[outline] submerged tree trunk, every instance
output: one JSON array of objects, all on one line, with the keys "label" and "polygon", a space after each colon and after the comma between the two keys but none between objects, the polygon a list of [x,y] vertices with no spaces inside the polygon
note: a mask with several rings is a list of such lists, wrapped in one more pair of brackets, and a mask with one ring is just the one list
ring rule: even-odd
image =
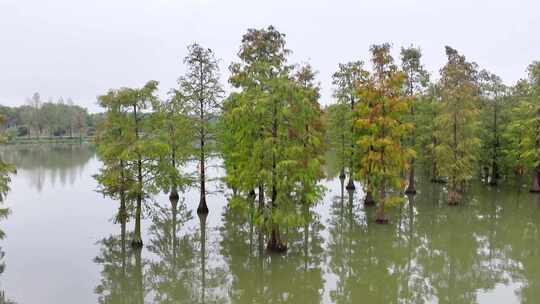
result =
[{"label": "submerged tree trunk", "polygon": [[[354,151],[355,147],[354,142],[355,138],[354,133],[355,128],[354,127],[354,114],[353,116],[353,121],[351,125],[351,146],[349,170],[349,180],[346,187],[347,190],[355,190],[354,179]],[[351,113],[354,113],[355,102],[354,97],[351,96],[350,100],[351,102]]]},{"label": "submerged tree trunk", "polygon": [[209,211],[207,206],[206,199],[205,159],[205,151],[206,131],[206,127],[204,104],[204,90],[202,69],[203,71],[202,61],[198,64],[201,71],[200,78],[200,97],[199,104],[200,132],[200,190],[200,200],[199,205],[197,209],[197,213],[202,213],[207,214]]},{"label": "submerged tree trunk", "polygon": [[376,203],[373,197],[372,191],[371,190],[367,190],[366,193],[364,200],[364,205],[367,206],[374,206]]},{"label": "submerged tree trunk", "polygon": [[532,186],[530,190],[530,192],[535,193],[540,193],[540,168],[536,168],[533,174],[533,179]]},{"label": "submerged tree trunk", "polygon": [[[137,175],[138,191],[137,195],[136,206],[135,225],[134,238],[132,242],[132,246],[136,248],[142,248],[143,244],[141,234],[141,220],[142,214],[143,186],[142,163],[142,157],[138,151],[137,158]],[[134,112],[135,128],[135,135],[138,143],[139,137],[139,130],[137,114],[137,106],[133,105]]]},{"label": "submerged tree trunk", "polygon": [[177,192],[175,188],[171,193],[169,197],[171,205],[172,221],[170,235],[172,242],[172,268],[172,272],[175,273],[177,264],[177,236],[176,238],[177,221],[178,205],[179,197]]},{"label": "submerged tree trunk", "polygon": [[[204,153],[201,148],[201,157],[200,164],[201,168],[200,183],[200,200],[199,205],[197,209],[197,213],[205,213],[207,214],[209,212],[206,201],[206,193],[205,172],[205,158]],[[201,145],[204,145],[204,140],[201,140]]]},{"label": "submerged tree trunk", "polygon": [[412,159],[410,165],[409,177],[408,186],[406,190],[405,191],[406,194],[416,194],[415,183],[415,176],[414,163],[414,159]]}]

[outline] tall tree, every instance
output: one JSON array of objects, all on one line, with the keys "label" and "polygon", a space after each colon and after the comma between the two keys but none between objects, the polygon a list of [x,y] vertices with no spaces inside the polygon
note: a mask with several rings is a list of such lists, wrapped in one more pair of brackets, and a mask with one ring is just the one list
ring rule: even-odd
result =
[{"label": "tall tree", "polygon": [[[410,116],[408,120],[412,123],[417,124],[416,104],[421,102],[421,96],[424,92],[429,82],[429,75],[421,63],[421,58],[422,54],[420,48],[410,47],[401,49],[401,55],[402,69],[406,76],[406,81],[405,88],[406,94],[410,99]],[[412,157],[410,163],[409,175],[408,180],[408,186],[404,193],[411,194],[416,194],[415,181],[415,172],[414,167],[415,161],[415,157]],[[417,140],[417,135],[415,129],[413,129],[409,137],[409,146],[416,150]]]},{"label": "tall tree", "polygon": [[483,166],[490,168],[489,173],[489,184],[494,186],[498,184],[502,167],[502,151],[504,148],[504,144],[502,135],[504,131],[507,119],[504,105],[507,89],[500,77],[483,70],[479,74],[480,82],[480,86],[482,93],[481,129],[482,149],[480,157]]},{"label": "tall tree", "polygon": [[161,144],[166,151],[165,155],[159,161],[159,171],[156,179],[158,187],[165,192],[169,193],[169,197],[173,203],[179,199],[178,191],[183,189],[188,185],[192,185],[192,179],[187,173],[182,170],[189,160],[195,151],[193,146],[194,136],[194,127],[189,116],[189,108],[185,97],[179,91],[173,91],[169,99],[158,104],[154,112],[151,116],[151,131]]},{"label": "tall tree", "polygon": [[358,93],[362,100],[357,107],[359,117],[357,124],[361,134],[357,142],[365,155],[361,158],[363,163],[370,163],[370,167],[362,166],[359,173],[364,179],[370,178],[371,182],[370,186],[372,191],[377,190],[378,211],[376,217],[376,223],[388,223],[385,214],[385,205],[395,201],[400,198],[387,197],[389,190],[400,191],[404,183],[400,175],[407,167],[411,158],[414,154],[413,150],[402,145],[402,138],[407,135],[414,126],[404,121],[404,117],[409,109],[409,98],[402,95],[407,76],[396,67],[390,54],[391,46],[386,43],[381,45],[374,45],[369,49],[372,55],[373,73],[368,80],[359,84]]},{"label": "tall tree", "polygon": [[302,67],[293,75],[293,67],[287,64],[286,59],[290,51],[286,49],[284,35],[271,26],[261,30],[250,29],[243,37],[239,57],[242,62],[231,65],[231,84],[240,90],[228,99],[224,121],[237,124],[233,134],[229,134],[237,145],[234,153],[227,153],[236,161],[233,165],[229,159],[227,167],[235,170],[230,173],[238,176],[234,180],[242,192],[250,192],[250,187],[257,185],[259,196],[259,211],[256,221],[262,225],[269,234],[267,248],[271,251],[283,251],[287,249],[286,242],[282,239],[282,228],[300,225],[303,219],[298,213],[299,206],[313,204],[320,193],[316,183],[320,175],[322,144],[322,128],[320,120],[321,113],[318,103],[318,88],[313,82],[314,74],[309,66]]},{"label": "tall tree", "polygon": [[453,206],[461,201],[466,182],[471,179],[480,141],[477,135],[479,107],[479,92],[477,65],[469,62],[453,48],[446,46],[448,61],[440,71],[441,77],[438,84],[441,101],[440,110],[435,121],[439,126],[436,134],[439,144],[436,148],[437,164],[442,175],[447,176],[449,180],[448,195],[448,203]]},{"label": "tall tree", "polygon": [[334,94],[340,104],[347,104],[350,108],[346,121],[342,122],[349,126],[351,135],[349,145],[349,180],[346,188],[349,190],[355,190],[354,182],[355,160],[358,156],[355,153],[355,119],[355,106],[358,102],[358,97],[356,92],[356,88],[359,82],[364,81],[366,76],[365,72],[363,68],[364,63],[361,61],[353,61],[345,64],[340,64],[337,72],[332,75],[333,83],[336,87]]},{"label": "tall tree", "polygon": [[185,98],[189,108],[199,145],[199,165],[200,199],[197,213],[208,213],[208,209],[206,201],[206,183],[207,179],[206,172],[207,159],[211,150],[210,146],[215,138],[215,124],[216,118],[222,107],[222,100],[223,90],[219,80],[219,69],[218,62],[212,50],[204,48],[196,43],[188,46],[188,55],[184,58],[184,62],[187,66],[187,71],[185,75],[179,78],[179,92]]},{"label": "tall tree", "polygon": [[521,173],[526,170],[531,172],[532,178],[531,192],[540,192],[540,62],[534,62],[528,66],[528,79],[525,81],[520,81],[514,88],[513,98],[517,100],[515,108],[512,111],[512,123],[510,124],[508,138],[510,141],[510,152],[508,153],[514,160],[514,164]]},{"label": "tall tree", "polygon": [[[159,140],[151,134],[150,121],[143,111],[152,106],[157,107],[158,99],[155,94],[158,83],[150,80],[145,86],[139,89],[127,88],[116,90],[111,90],[105,95],[99,97],[100,105],[110,112],[116,111],[115,115],[110,117],[111,130],[117,129],[115,136],[121,135],[117,142],[101,141],[103,137],[97,136],[97,146],[103,145],[102,149],[107,151],[104,155],[110,155],[112,159],[107,161],[114,161],[121,166],[103,179],[114,185],[114,182],[110,182],[110,178],[116,176],[127,175],[126,179],[131,181],[125,191],[126,195],[135,200],[135,223],[134,238],[131,243],[135,247],[141,248],[143,244],[141,236],[141,223],[143,203],[148,194],[156,191],[155,181],[159,167],[157,162],[167,151]],[[117,155],[106,150],[119,148]]]}]

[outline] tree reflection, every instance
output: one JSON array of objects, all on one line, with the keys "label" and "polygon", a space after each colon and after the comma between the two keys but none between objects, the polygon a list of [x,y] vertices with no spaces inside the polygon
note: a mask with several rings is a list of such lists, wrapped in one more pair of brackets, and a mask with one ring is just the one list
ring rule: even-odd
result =
[{"label": "tree reflection", "polygon": [[103,239],[98,243],[100,246],[100,253],[93,261],[102,266],[101,279],[95,291],[98,296],[98,302],[104,304],[127,304],[136,303],[140,304],[144,303],[144,299],[146,292],[143,279],[143,263],[141,255],[141,250],[128,245],[127,241],[130,237],[126,231],[126,217],[119,216],[120,222],[120,235],[112,235]]},{"label": "tree reflection", "polygon": [[254,222],[227,206],[223,215],[223,224],[221,228],[221,253],[228,268],[230,278],[229,282],[228,297],[231,303],[321,303],[324,286],[323,274],[321,270],[324,256],[322,246],[323,241],[321,234],[323,227],[318,216],[311,211],[304,210],[304,217],[307,221],[303,227],[286,231],[287,238],[291,244],[287,255],[271,254],[267,253],[264,247],[264,234],[252,224]]},{"label": "tree reflection", "polygon": [[41,192],[48,180],[53,186],[58,180],[62,186],[68,184],[72,185],[75,181],[84,171],[85,166],[91,158],[96,154],[93,145],[83,144],[33,144],[31,145],[14,145],[4,147],[3,151],[4,159],[15,165],[19,171],[26,171],[26,175],[30,180],[30,185]]},{"label": "tree reflection", "polygon": [[152,303],[221,303],[225,301],[218,289],[224,282],[225,277],[223,272],[220,268],[209,264],[209,256],[216,252],[207,252],[208,241],[207,239],[206,214],[200,214],[198,220],[197,227],[194,231],[187,226],[193,219],[192,211],[187,208],[184,198],[180,197],[181,200],[171,199],[170,206],[166,207],[156,205],[153,210],[152,221],[149,231],[150,240],[147,247],[152,255],[147,275],[147,279],[153,298]]},{"label": "tree reflection", "polygon": [[[540,215],[540,208],[535,209],[536,213],[524,217],[507,215],[523,212],[508,204],[515,196],[493,188],[489,189],[475,184],[465,205],[454,208],[445,207],[442,193],[444,189],[439,185],[433,186],[419,179],[419,185],[422,195],[407,197],[407,202],[394,210],[396,220],[386,227],[374,226],[367,220],[370,210],[353,206],[354,193],[350,192],[347,200],[342,194],[333,198],[329,223],[329,267],[337,278],[336,287],[330,291],[330,297],[334,303],[432,303],[476,303],[479,290],[490,291],[498,284],[507,284],[511,275],[526,282],[519,294],[524,303],[540,297],[539,291],[540,267],[533,257],[539,254],[538,246],[540,234],[536,220]],[[524,232],[523,243],[512,239]],[[523,244],[522,248],[510,244]]]},{"label": "tree reflection", "polygon": [[186,223],[192,219],[191,211],[187,209],[184,200],[179,201],[176,197],[172,197],[170,207],[155,206],[152,218],[152,224],[149,230],[150,239],[148,247],[149,251],[156,256],[156,261],[150,262],[148,274],[148,278],[151,287],[155,294],[154,303],[196,302],[195,285],[196,268],[195,261],[196,249],[194,246],[195,240],[192,235],[187,234],[182,237],[179,237],[180,232]]}]

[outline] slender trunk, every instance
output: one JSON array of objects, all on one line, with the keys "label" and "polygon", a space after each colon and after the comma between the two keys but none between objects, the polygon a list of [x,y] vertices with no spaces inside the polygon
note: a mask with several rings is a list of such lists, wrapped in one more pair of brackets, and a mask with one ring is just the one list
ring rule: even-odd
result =
[{"label": "slender trunk", "polygon": [[351,114],[352,118],[351,129],[351,149],[350,154],[349,175],[349,179],[348,183],[346,187],[347,190],[355,190],[354,179],[354,150],[355,146],[354,143],[355,139],[354,132],[355,128],[354,127],[354,110],[355,102],[354,97],[350,96],[351,106]]},{"label": "slender trunk", "polygon": [[263,214],[264,212],[265,200],[264,191],[264,187],[261,183],[258,187],[258,206],[259,214]]},{"label": "slender trunk", "polygon": [[[458,173],[455,168],[452,168],[451,183],[448,192],[448,205],[457,205],[459,202],[461,197],[458,190],[457,179],[457,175]],[[457,113],[454,113],[453,116],[453,144],[452,142],[453,158],[454,164],[457,164],[458,160],[457,134]]]},{"label": "slender trunk", "polygon": [[[209,212],[206,201],[206,187],[205,180],[206,182],[205,173],[205,139],[206,133],[205,135],[204,107],[204,102],[201,98],[200,103],[200,124],[201,122],[200,131],[200,190],[200,200],[199,205],[197,209],[197,213],[207,213]],[[201,91],[202,89],[202,82],[201,84]]]},{"label": "slender trunk", "polygon": [[494,186],[498,184],[499,173],[498,171],[497,152],[499,144],[498,129],[497,130],[498,125],[497,118],[498,120],[497,113],[497,107],[496,100],[495,98],[494,111],[494,118],[493,116],[494,121],[493,125],[494,139],[492,155],[492,168],[491,177],[489,182],[489,186],[490,185]]},{"label": "slender trunk", "polygon": [[[376,222],[380,224],[384,224],[388,222],[384,212],[385,205],[386,191],[386,180],[385,176],[386,172],[385,153],[384,145],[381,149],[380,163],[382,170],[382,178],[380,182],[379,204],[378,209],[377,215]],[[384,119],[382,119],[380,138],[385,138],[386,134],[385,129]],[[382,108],[382,114],[383,118],[386,117],[385,105],[383,101]]]},{"label": "slender trunk", "polygon": [[[275,150],[276,149],[272,149],[272,159],[271,182],[271,194],[270,205],[272,217],[270,220],[271,228],[271,236],[267,246],[267,250],[273,252],[285,252],[287,249],[286,245],[282,243],[280,235],[280,231],[278,226],[274,223],[273,214],[274,211],[277,206],[277,158]],[[272,143],[275,147],[278,143],[277,142],[278,121],[277,120],[277,109],[275,103],[273,107],[272,128]]]},{"label": "slender trunk", "polygon": [[[136,212],[135,225],[134,238],[132,242],[132,247],[142,248],[143,244],[141,234],[141,223],[142,211],[143,187],[142,164],[142,158],[139,151],[137,153],[137,179],[138,187],[136,205]],[[134,111],[135,129],[136,142],[140,141],[139,140],[139,130],[137,114],[137,107],[134,103],[133,107]]]}]

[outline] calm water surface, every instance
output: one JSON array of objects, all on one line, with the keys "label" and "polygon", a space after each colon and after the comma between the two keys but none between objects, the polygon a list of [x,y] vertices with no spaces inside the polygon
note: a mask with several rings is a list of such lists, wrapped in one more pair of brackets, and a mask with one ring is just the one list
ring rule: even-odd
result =
[{"label": "calm water surface", "polygon": [[[209,202],[210,213],[206,219],[198,217],[194,211],[198,203],[197,189],[192,189],[183,195],[177,211],[173,212],[166,195],[159,195],[147,204],[143,225],[145,246],[141,253],[128,247],[133,221],[124,226],[112,222],[119,204],[96,193],[96,183],[92,177],[101,166],[92,147],[84,145],[5,147],[1,155],[17,165],[18,171],[12,182],[12,190],[3,206],[10,208],[10,214],[0,222],[0,252],[0,303],[105,303],[540,303],[540,196],[517,190],[512,184],[496,189],[474,184],[466,203],[458,207],[449,207],[443,202],[444,187],[419,180],[419,194],[389,212],[391,223],[385,227],[372,222],[374,209],[366,209],[359,203],[363,193],[342,194],[339,178],[324,181],[327,191],[323,200],[312,212],[312,221],[308,226],[288,231],[289,251],[286,256],[270,256],[259,250],[261,239],[257,229],[227,209],[226,198],[229,194],[217,181],[213,182]],[[216,166],[210,170],[215,178],[223,174]]]}]

